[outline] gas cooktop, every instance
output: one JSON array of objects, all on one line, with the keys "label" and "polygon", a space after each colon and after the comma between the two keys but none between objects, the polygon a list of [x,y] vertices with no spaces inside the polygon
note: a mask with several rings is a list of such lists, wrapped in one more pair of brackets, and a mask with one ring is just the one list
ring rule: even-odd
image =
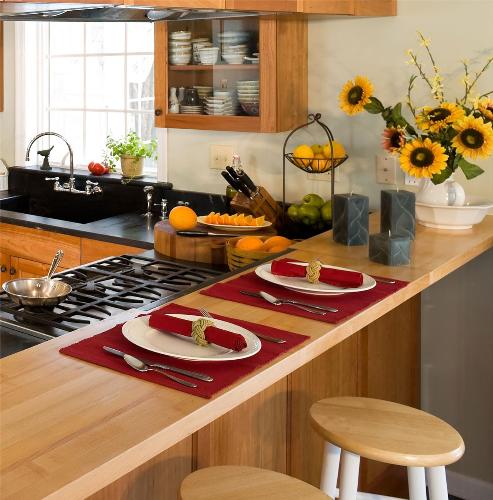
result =
[{"label": "gas cooktop", "polygon": [[224,272],[194,263],[158,260],[141,256],[123,255],[102,260],[60,273],[55,276],[70,284],[73,289],[67,299],[53,308],[31,308],[18,305],[11,301],[5,292],[0,293],[0,329],[4,332],[13,330],[45,340],[56,337],[102,320],[129,309],[148,310],[173,299],[221,276]]}]

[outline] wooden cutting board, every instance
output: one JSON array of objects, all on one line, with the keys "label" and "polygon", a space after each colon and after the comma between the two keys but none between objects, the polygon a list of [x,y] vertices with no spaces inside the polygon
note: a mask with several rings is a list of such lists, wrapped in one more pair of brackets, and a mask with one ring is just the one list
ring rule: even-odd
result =
[{"label": "wooden cutting board", "polygon": [[[214,229],[212,232],[226,234],[231,237],[199,237],[181,236],[177,235],[175,229],[171,227],[168,221],[161,221],[155,224],[154,233],[154,247],[156,251],[166,256],[178,259],[190,261],[222,265],[227,263],[226,252],[226,242],[231,239],[241,236],[252,235],[267,236],[276,234],[275,230],[271,228],[261,230],[253,232],[237,233],[232,233]],[[196,230],[207,230],[205,226],[197,225]]]}]

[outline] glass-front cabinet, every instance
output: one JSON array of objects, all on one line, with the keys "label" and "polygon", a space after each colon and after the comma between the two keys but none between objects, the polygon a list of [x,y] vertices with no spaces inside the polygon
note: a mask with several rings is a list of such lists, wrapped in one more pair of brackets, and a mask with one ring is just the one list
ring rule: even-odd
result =
[{"label": "glass-front cabinet", "polygon": [[306,22],[300,15],[270,15],[188,21],[173,21],[155,24],[155,110],[157,127],[264,132],[276,132],[290,129],[305,119],[307,112],[307,43]]}]

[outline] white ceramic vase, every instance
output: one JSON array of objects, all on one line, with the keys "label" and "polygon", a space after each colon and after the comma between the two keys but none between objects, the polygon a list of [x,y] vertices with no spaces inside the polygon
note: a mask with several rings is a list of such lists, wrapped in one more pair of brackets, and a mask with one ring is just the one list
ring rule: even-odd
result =
[{"label": "white ceramic vase", "polygon": [[435,185],[429,178],[422,178],[420,188],[416,196],[416,201],[420,203],[431,205],[460,206],[464,205],[465,201],[465,193],[463,187],[458,182],[454,180],[452,175],[442,183]]}]

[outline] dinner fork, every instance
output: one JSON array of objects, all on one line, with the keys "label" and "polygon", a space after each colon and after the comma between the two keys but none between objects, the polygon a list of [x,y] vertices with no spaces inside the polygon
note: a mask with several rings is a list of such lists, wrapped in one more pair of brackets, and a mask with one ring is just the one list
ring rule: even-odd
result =
[{"label": "dinner fork", "polygon": [[[268,341],[281,344],[286,342],[286,340],[281,338],[272,337],[255,331],[251,332],[254,333],[257,337],[262,339]],[[205,309],[204,308],[200,308],[198,309],[201,315],[210,319],[214,319],[212,315]]]}]

